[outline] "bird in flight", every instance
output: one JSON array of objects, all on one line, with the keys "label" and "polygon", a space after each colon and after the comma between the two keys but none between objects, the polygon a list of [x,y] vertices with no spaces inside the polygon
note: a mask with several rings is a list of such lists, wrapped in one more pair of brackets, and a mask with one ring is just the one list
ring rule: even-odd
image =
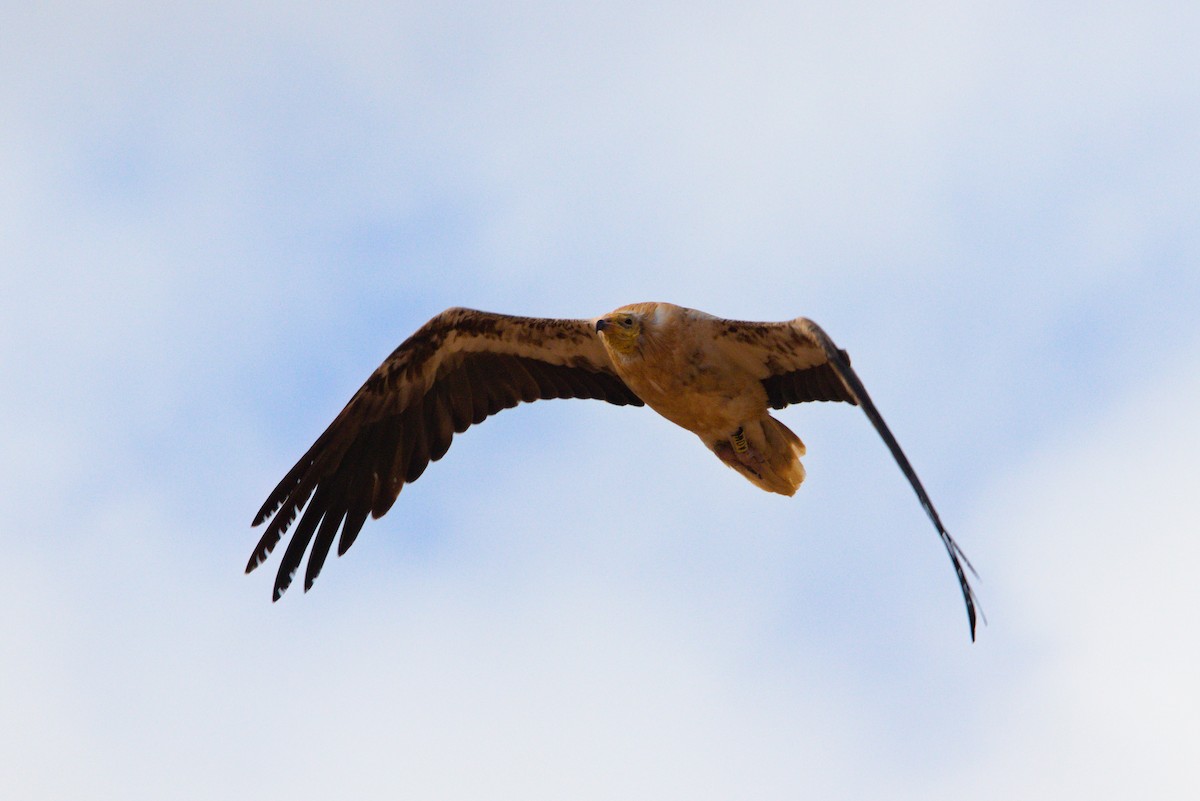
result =
[{"label": "bird in flight", "polygon": [[768,411],[807,401],[836,401],[860,405],[887,446],[939,534],[957,575],[974,640],[978,604],[965,570],[976,571],[942,523],[923,485],[850,365],[850,361],[817,324],[803,317],[776,323],[728,320],[668,303],[636,303],[591,320],[532,318],[453,308],[438,314],[407,339],[376,369],[329,426],[273,490],[253,520],[253,525],[268,524],[246,566],[247,574],[263,563],[299,515],[275,577],[273,601],[286,592],[308,549],[304,589],[312,587],[336,539],[339,557],[352,545],[369,515],[378,519],[392,507],[404,485],[418,480],[428,465],[444,456],[454,435],[504,409],[540,399],[591,398],[619,405],[646,406],[696,435],[721,461],[764,490],[792,496],[805,478],[802,440]]}]

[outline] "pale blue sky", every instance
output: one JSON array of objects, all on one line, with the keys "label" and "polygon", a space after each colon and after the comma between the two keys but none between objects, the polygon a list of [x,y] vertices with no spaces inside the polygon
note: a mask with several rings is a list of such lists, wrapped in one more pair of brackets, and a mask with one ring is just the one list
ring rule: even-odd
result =
[{"label": "pale blue sky", "polygon": [[[1200,154],[1199,11],[1190,3],[929,4],[541,5],[210,4],[188,11],[139,3],[45,4],[5,13],[0,48],[0,225],[6,291],[0,294],[2,567],[0,796],[27,798],[858,798],[1175,798],[1200,791],[1200,661],[1194,454],[1200,445]],[[990,623],[972,646],[949,564],[909,488],[859,411],[825,404],[780,414],[807,441],[809,481],[790,501],[755,491],[681,431],[646,411],[567,401],[520,407],[469,431],[304,594],[270,605],[271,573],[240,575],[257,535],[247,525],[262,499],[384,356],[428,317],[453,304],[535,315],[589,317],[635,300],[667,300],[742,319],[816,318],[846,350],[973,563]]]}]

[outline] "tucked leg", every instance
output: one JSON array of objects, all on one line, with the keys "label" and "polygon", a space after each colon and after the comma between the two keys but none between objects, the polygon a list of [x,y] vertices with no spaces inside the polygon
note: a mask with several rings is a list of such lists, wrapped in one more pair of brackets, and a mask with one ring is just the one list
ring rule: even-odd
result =
[{"label": "tucked leg", "polygon": [[741,426],[730,436],[730,445],[736,459],[743,465],[758,474],[760,466],[767,461],[761,453],[749,443]]}]

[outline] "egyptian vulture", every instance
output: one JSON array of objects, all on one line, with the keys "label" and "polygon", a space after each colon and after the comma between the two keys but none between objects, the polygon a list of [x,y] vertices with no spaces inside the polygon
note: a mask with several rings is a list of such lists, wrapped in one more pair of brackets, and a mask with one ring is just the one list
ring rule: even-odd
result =
[{"label": "egyptian vulture", "polygon": [[247,574],[262,564],[300,514],[277,571],[272,599],[284,594],[310,545],[304,585],[307,592],[319,573],[336,537],[339,556],[352,545],[368,515],[378,519],[390,509],[404,485],[418,480],[428,465],[444,456],[454,435],[506,408],[545,398],[592,398],[618,405],[649,406],[668,420],[696,434],[721,461],[764,490],[791,496],[806,476],[800,461],[806,447],[795,434],[768,411],[807,401],[839,401],[861,406],[892,454],[938,532],[956,571],[974,640],[977,602],[963,566],[975,573],[968,560],[946,530],[920,480],[858,378],[845,351],[839,350],[819,326],[805,317],[778,323],[734,321],[666,303],[637,303],[592,320],[528,318],[454,308],[437,315],[401,344],[377,369],[271,493],[252,522],[268,524],[246,567]]}]

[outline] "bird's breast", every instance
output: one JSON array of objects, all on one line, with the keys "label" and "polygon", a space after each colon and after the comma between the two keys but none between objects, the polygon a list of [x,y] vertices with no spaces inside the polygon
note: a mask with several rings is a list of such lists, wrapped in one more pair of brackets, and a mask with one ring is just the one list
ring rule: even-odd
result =
[{"label": "bird's breast", "polygon": [[728,368],[704,358],[702,354],[685,354],[685,358],[659,359],[645,359],[627,362],[619,367],[622,378],[649,406],[665,418],[697,434],[723,436],[736,429],[746,421],[756,419],[766,411],[766,393],[760,382],[742,371]]}]

